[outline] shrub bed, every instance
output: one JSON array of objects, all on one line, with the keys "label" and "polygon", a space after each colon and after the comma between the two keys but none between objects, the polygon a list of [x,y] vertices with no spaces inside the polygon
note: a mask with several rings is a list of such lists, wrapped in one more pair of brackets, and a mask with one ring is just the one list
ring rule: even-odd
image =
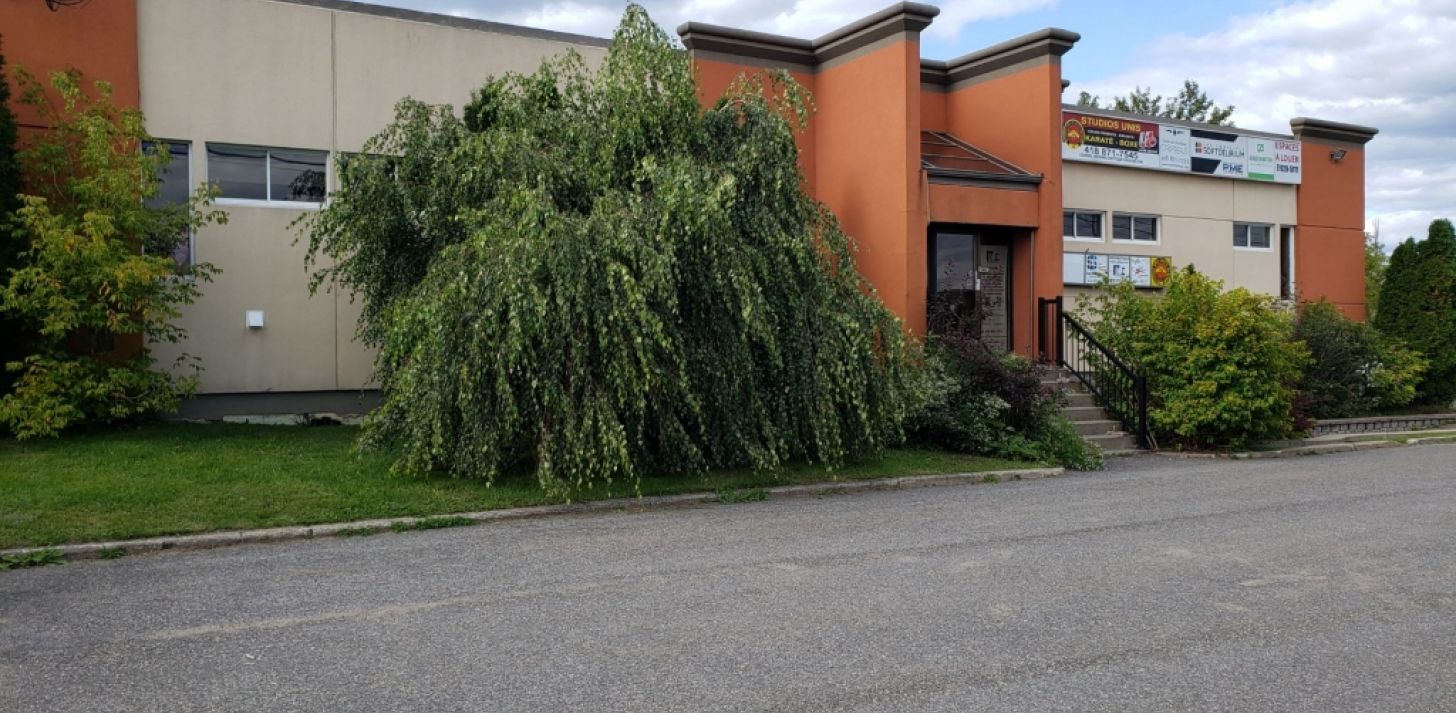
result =
[{"label": "shrub bed", "polygon": [[1145,297],[1128,284],[1105,286],[1080,313],[1097,338],[1147,376],[1150,394],[1149,423],[1160,445],[1190,448],[1242,448],[1290,436],[1294,430],[1293,409],[1308,350],[1293,337],[1294,326],[1291,314],[1277,309],[1272,298],[1240,288],[1224,292],[1222,283],[1189,268],[1174,274],[1161,297]]}]

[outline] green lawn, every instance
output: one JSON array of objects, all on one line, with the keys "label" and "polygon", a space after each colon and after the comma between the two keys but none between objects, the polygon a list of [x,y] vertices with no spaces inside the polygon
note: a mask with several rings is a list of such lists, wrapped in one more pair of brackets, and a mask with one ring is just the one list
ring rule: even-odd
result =
[{"label": "green lawn", "polygon": [[[525,478],[498,481],[491,487],[475,481],[445,478],[409,479],[389,475],[387,457],[356,454],[352,448],[358,433],[356,428],[176,424],[119,428],[106,432],[24,442],[0,441],[0,548],[133,538],[170,534],[473,511],[555,502]],[[771,473],[728,471],[699,476],[662,477],[643,480],[643,495],[754,488],[772,485],[1026,467],[1034,465],[918,449],[900,449],[877,461],[851,464],[829,474],[821,467],[793,466]],[[588,498],[634,494],[624,489],[614,493],[592,493]]]}]

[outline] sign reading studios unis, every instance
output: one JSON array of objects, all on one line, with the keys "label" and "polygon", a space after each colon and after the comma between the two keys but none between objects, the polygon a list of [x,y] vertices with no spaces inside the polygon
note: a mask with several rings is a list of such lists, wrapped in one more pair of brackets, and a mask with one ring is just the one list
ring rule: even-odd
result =
[{"label": "sign reading studios unis", "polygon": [[1105,116],[1075,111],[1064,111],[1062,119],[1062,156],[1069,160],[1250,180],[1294,184],[1301,183],[1300,158],[1302,145],[1296,140],[1251,136],[1238,133],[1195,128],[1152,121]]}]

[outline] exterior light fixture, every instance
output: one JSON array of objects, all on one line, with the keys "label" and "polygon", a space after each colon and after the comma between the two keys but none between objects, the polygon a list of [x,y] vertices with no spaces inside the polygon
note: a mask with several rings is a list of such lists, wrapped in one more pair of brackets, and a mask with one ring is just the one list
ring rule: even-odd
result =
[{"label": "exterior light fixture", "polygon": [[1339,162],[1347,155],[1347,150],[1338,148],[1331,151],[1330,156],[1332,162]]}]

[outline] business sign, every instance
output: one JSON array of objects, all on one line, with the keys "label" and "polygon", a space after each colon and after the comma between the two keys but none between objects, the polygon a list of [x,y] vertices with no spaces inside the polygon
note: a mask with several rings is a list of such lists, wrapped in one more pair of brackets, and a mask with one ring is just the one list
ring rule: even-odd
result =
[{"label": "business sign", "polygon": [[1167,256],[1143,256],[1108,254],[1085,252],[1065,252],[1063,263],[1064,285],[1094,286],[1106,281],[1111,283],[1128,282],[1137,287],[1165,287],[1172,273],[1172,258]]},{"label": "business sign", "polygon": [[1300,182],[1300,142],[1292,140],[1247,136],[1238,133],[1194,128],[1148,120],[1105,116],[1064,109],[1062,117],[1062,156],[1066,160],[1260,181],[1296,184]]}]

